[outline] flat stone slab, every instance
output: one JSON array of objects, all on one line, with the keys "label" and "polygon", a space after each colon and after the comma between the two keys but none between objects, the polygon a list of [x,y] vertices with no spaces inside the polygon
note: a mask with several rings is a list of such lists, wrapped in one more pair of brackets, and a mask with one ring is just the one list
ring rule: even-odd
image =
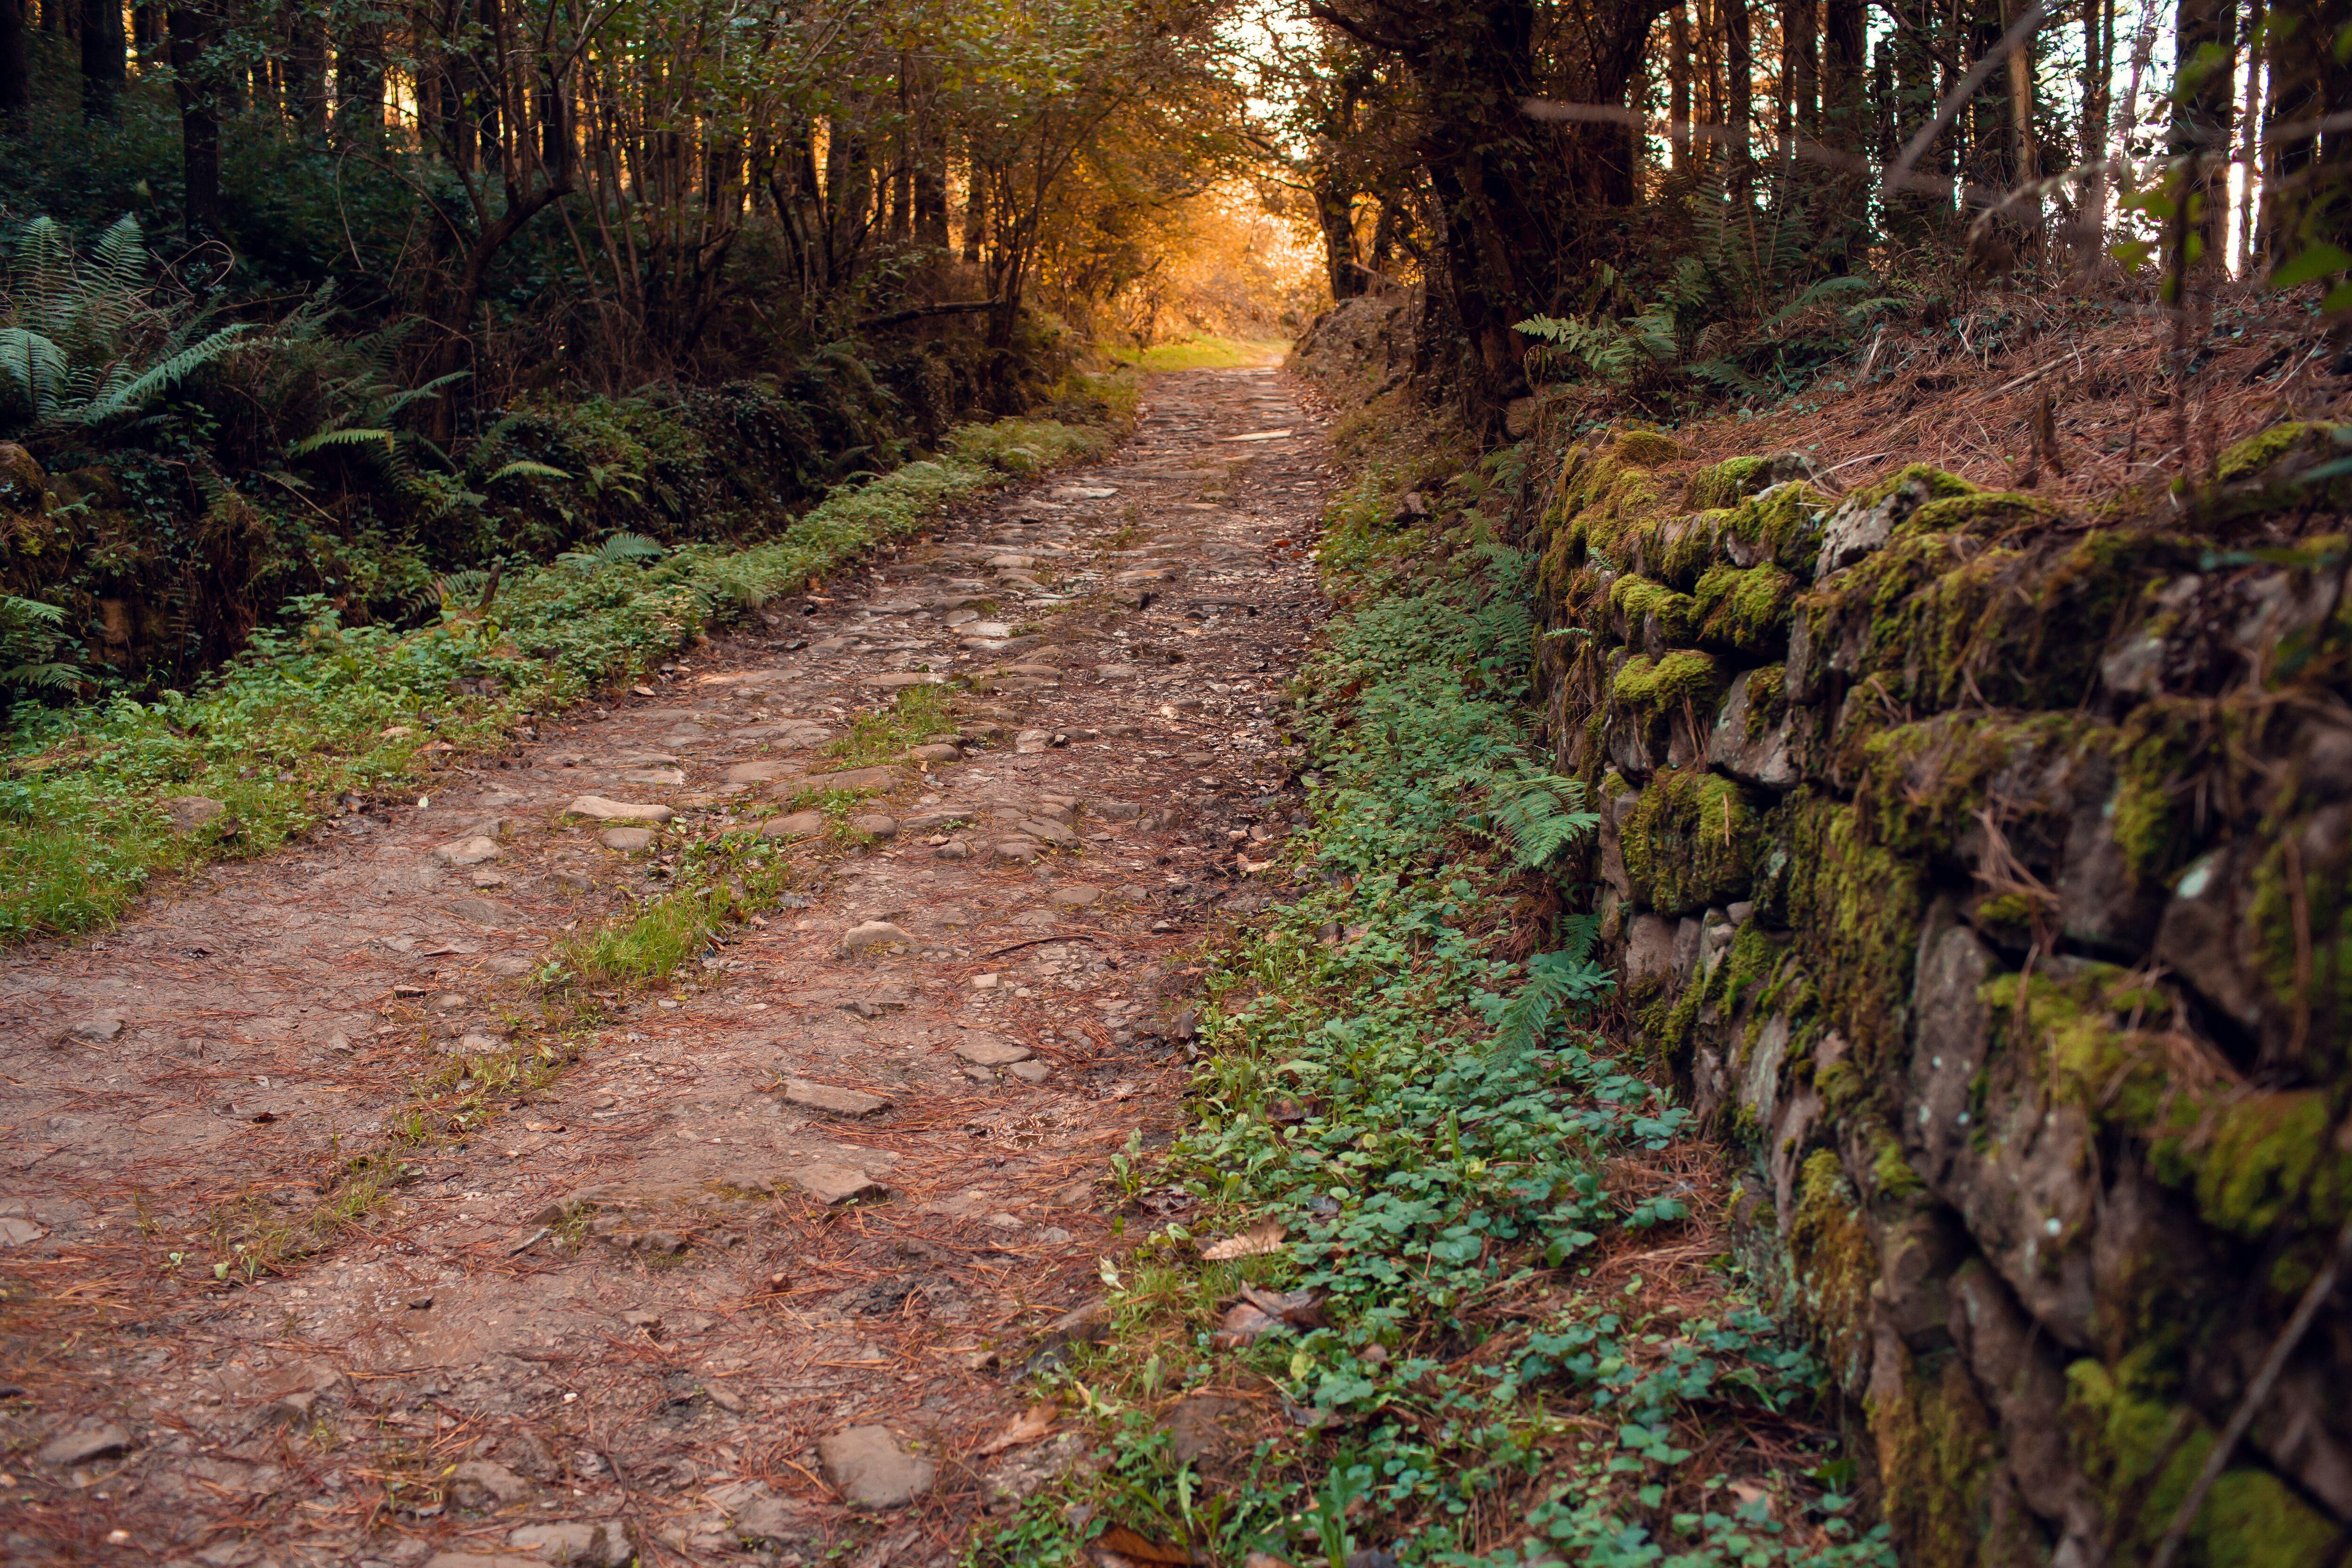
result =
[{"label": "flat stone slab", "polygon": [[917,746],[908,753],[910,760],[931,763],[957,762],[963,759],[963,752],[959,746],[950,743],[934,743]]},{"label": "flat stone slab", "polygon": [[946,677],[926,672],[910,672],[899,671],[880,673],[867,678],[867,684],[885,689],[900,689],[915,686],[944,684]]},{"label": "flat stone slab", "polygon": [[861,1117],[877,1114],[889,1109],[892,1101],[883,1097],[802,1079],[786,1079],[784,1098],[790,1103],[842,1116]]},{"label": "flat stone slab", "polygon": [[824,826],[824,817],[821,812],[812,810],[772,817],[763,822],[759,829],[761,837],[787,839],[811,837],[821,833]]},{"label": "flat stone slab", "polygon": [[532,1553],[536,1563],[576,1565],[580,1568],[625,1568],[635,1554],[626,1526],[618,1520],[604,1521],[562,1521],[523,1525],[509,1533],[509,1547]]},{"label": "flat stone slab", "polygon": [[848,820],[848,826],[856,832],[878,838],[894,837],[898,830],[898,824],[896,818],[887,814],[870,813],[852,816]]},{"label": "flat stone slab", "polygon": [[132,1446],[130,1434],[119,1425],[92,1418],[78,1422],[50,1439],[36,1452],[35,1458],[44,1465],[74,1466],[119,1454]]},{"label": "flat stone slab", "polygon": [[451,866],[470,866],[499,858],[503,852],[494,839],[483,835],[476,835],[436,847],[433,853],[436,859]]},{"label": "flat stone slab", "polygon": [[973,1065],[992,1068],[1007,1066],[1032,1058],[1034,1054],[1032,1049],[987,1034],[971,1034],[954,1047],[954,1054]]},{"label": "flat stone slab", "polygon": [[1103,891],[1100,888],[1083,884],[1070,884],[1055,889],[1049,896],[1049,901],[1056,905],[1074,908],[1090,906],[1101,899]]},{"label": "flat stone slab", "polygon": [[675,817],[676,812],[669,806],[653,804],[621,802],[593,795],[575,798],[566,808],[566,815],[575,816],[607,821],[666,824]]},{"label": "flat stone slab", "polygon": [[839,1164],[819,1162],[784,1172],[785,1178],[803,1192],[829,1205],[861,1199],[877,1199],[887,1195],[886,1190],[861,1170]]},{"label": "flat stone slab", "polygon": [[652,845],[656,836],[653,830],[640,827],[616,827],[604,830],[599,835],[599,841],[610,848],[625,853],[643,851]]},{"label": "flat stone slab", "polygon": [[724,783],[743,784],[770,782],[800,776],[803,770],[800,765],[776,761],[756,761],[732,765],[724,773]]},{"label": "flat stone slab", "polygon": [[902,928],[887,921],[867,921],[851,928],[844,934],[840,950],[845,954],[857,954],[892,946],[913,947],[915,939]]},{"label": "flat stone slab", "polygon": [[908,1453],[887,1429],[877,1425],[849,1428],[820,1439],[817,1448],[825,1478],[850,1505],[878,1509],[902,1508],[929,1489],[936,1472],[931,1460]]},{"label": "flat stone slab", "polygon": [[682,770],[675,767],[658,767],[635,771],[623,774],[623,783],[651,785],[683,785],[687,781],[687,776]]}]

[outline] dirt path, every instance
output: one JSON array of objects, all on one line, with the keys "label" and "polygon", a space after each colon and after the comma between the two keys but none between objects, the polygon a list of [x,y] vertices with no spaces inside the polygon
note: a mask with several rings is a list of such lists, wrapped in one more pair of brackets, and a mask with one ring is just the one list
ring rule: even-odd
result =
[{"label": "dirt path", "polygon": [[[1325,484],[1313,422],[1271,371],[1174,374],[1152,384],[1139,436],[1108,465],[987,503],[824,599],[771,607],[769,631],[696,649],[649,695],[573,715],[514,756],[449,770],[421,802],[349,815],[271,859],[223,868],[94,941],[0,959],[0,1550],[6,1562],[263,1563],[626,1562],[945,1563],[970,1526],[1067,1452],[1052,1439],[985,1458],[976,1450],[1022,1408],[1019,1366],[1089,1294],[1116,1205],[1108,1161],[1135,1131],[1165,1139],[1184,1079],[1188,949],[1218,915],[1264,905],[1246,872],[1297,803],[1270,709],[1319,612],[1307,548]],[[879,781],[897,832],[864,849],[830,837],[774,844],[804,866],[803,906],[779,911],[656,993],[614,1000],[573,1063],[453,1141],[482,1055],[528,1061],[545,1030],[529,975],[552,941],[661,888],[661,846],[731,826],[800,789],[850,718],[926,670],[984,675],[954,706],[971,754],[895,767]],[[321,1247],[249,1284],[215,1279],[215,1263],[316,1234],[320,1195],[390,1149],[391,1194]],[[629,855],[564,807],[584,795],[677,808],[668,837]],[[471,864],[442,851],[484,837],[498,853]],[[881,945],[848,953],[844,934],[865,922]],[[386,1135],[403,1126],[435,1135],[407,1153]]]}]

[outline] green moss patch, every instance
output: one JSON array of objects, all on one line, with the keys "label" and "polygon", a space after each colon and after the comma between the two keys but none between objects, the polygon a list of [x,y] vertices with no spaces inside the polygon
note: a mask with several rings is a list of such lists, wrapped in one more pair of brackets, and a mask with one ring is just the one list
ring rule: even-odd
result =
[{"label": "green moss patch", "polygon": [[1774,652],[1785,645],[1792,606],[1799,590],[1795,577],[1768,562],[1745,570],[1723,564],[1710,568],[1699,578],[1695,595],[1700,637],[1707,643],[1749,653]]},{"label": "green moss patch", "polygon": [[1758,856],[1760,818],[1745,788],[1734,781],[1707,772],[1670,770],[1659,773],[1639,797],[1630,819],[1620,826],[1622,853],[1629,877],[1651,907],[1664,914],[1682,914],[1742,899],[1749,889]]}]

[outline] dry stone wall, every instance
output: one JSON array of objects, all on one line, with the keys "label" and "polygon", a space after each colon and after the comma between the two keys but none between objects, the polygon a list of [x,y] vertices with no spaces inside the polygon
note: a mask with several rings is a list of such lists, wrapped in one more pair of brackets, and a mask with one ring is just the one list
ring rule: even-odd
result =
[{"label": "dry stone wall", "polygon": [[[2158,500],[2153,521],[2084,515],[1916,466],[1841,496],[1797,454],[1696,465],[1665,435],[1627,428],[1567,451],[1532,526],[1547,615],[1540,667],[1558,767],[1584,781],[1605,825],[1589,868],[1642,1037],[1753,1162],[1741,1198],[1745,1229],[1874,1435],[1882,1500],[1912,1564],[2146,1563],[2210,1469],[2177,1562],[2299,1568],[2345,1561],[2352,1492],[2352,1312],[2336,1291],[2294,1337],[2289,1325],[2338,1254],[2352,1204],[2352,727],[2346,481],[2333,477],[2352,431],[2287,426],[2228,452],[2208,493]],[[2242,1405],[2252,1418],[2222,1459],[2208,1462]],[[2271,1359],[2284,1369],[2259,1399],[2248,1393]]]}]

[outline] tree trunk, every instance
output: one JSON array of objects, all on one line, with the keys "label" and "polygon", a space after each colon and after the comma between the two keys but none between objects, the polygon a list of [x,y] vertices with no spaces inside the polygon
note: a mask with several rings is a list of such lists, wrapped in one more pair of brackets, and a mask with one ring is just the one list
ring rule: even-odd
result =
[{"label": "tree trunk", "polygon": [[988,209],[988,190],[986,171],[975,154],[969,160],[961,231],[961,259],[968,265],[979,266],[986,235]]},{"label": "tree trunk", "polygon": [[214,77],[218,66],[206,57],[213,32],[213,17],[194,5],[173,5],[167,11],[168,46],[182,126],[184,180],[184,234],[191,246],[217,232],[220,214],[218,121],[214,97]]},{"label": "tree trunk", "polygon": [[2192,159],[2195,164],[2187,187],[2196,202],[2189,226],[2195,251],[2217,262],[2227,203],[2226,163],[2231,145],[2234,106],[2235,0],[2179,0],[2176,19],[2176,100],[2169,129],[2168,150],[2176,159]]},{"label": "tree trunk", "polygon": [[2264,0],[2248,0],[2245,58],[2245,83],[2241,123],[2238,163],[2243,172],[2244,195],[2239,216],[2238,246],[2246,276],[2256,269],[2255,247],[2260,231],[2257,210],[2263,195],[2261,176],[2261,125],[2263,63],[2261,42],[2265,24]]},{"label": "tree trunk", "polygon": [[1736,201],[1745,200],[1750,185],[1751,110],[1754,73],[1751,28],[1746,0],[1718,0],[1723,13],[1726,68],[1727,152],[1730,165],[1727,184]]},{"label": "tree trunk", "polygon": [[126,77],[122,11],[118,0],[81,0],[79,58],[84,116],[87,121],[112,121],[117,117],[118,102]]},{"label": "tree trunk", "polygon": [[1669,130],[1672,170],[1679,174],[1690,167],[1692,40],[1688,5],[1677,3],[1670,14],[1668,73],[1669,80]]},{"label": "tree trunk", "polygon": [[1328,175],[1316,180],[1313,187],[1319,228],[1324,242],[1328,284],[1334,302],[1364,293],[1364,279],[1358,264],[1353,223],[1353,195]]},{"label": "tree trunk", "polygon": [[[324,16],[306,6],[291,11],[288,53],[285,64],[289,115],[304,137],[314,142],[324,140],[327,121],[327,32]],[[420,100],[425,96],[420,88]]]},{"label": "tree trunk", "polygon": [[1859,153],[1866,149],[1869,140],[1866,128],[1864,84],[1867,49],[1864,7],[1861,0],[1828,0],[1824,7],[1824,48],[1822,139],[1828,146]]},{"label": "tree trunk", "polygon": [[25,0],[0,0],[0,133],[21,137],[28,128],[30,89],[26,25]]}]

